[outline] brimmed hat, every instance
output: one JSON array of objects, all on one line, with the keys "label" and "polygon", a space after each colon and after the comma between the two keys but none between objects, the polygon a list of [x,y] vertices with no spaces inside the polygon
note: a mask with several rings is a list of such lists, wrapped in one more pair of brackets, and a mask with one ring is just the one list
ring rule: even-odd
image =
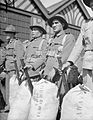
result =
[{"label": "brimmed hat", "polygon": [[55,19],[61,21],[59,22],[64,23],[64,27],[63,28],[64,30],[68,28],[68,24],[62,15],[58,14],[54,16],[49,19],[48,22],[49,26],[52,27],[52,23],[54,19],[55,21]]},{"label": "brimmed hat", "polygon": [[86,6],[90,7],[90,1],[92,0],[83,0],[83,1]]},{"label": "brimmed hat", "polygon": [[8,25],[4,31],[2,32],[9,33],[17,33],[14,26],[12,25]]},{"label": "brimmed hat", "polygon": [[43,33],[44,34],[48,33],[46,31],[42,26],[43,25],[37,24],[30,26],[31,31],[33,28],[39,28]]}]

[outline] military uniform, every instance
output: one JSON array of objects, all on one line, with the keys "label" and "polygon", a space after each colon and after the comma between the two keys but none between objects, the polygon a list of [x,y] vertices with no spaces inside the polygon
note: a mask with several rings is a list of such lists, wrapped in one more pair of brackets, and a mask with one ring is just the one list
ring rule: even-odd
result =
[{"label": "military uniform", "polygon": [[[5,52],[5,48],[1,47],[3,48],[0,48],[0,67],[2,67],[3,63],[4,62],[6,53]],[[2,72],[1,70],[0,73]]]},{"label": "military uniform", "polygon": [[[0,101],[1,101],[1,105],[0,106],[1,106],[1,108],[4,108],[5,107],[5,103],[4,103],[5,102],[5,85],[4,84],[2,84],[2,81],[4,82],[4,79],[5,79],[5,73],[3,71],[5,66],[4,63],[5,62],[5,48],[3,47],[0,48]],[[2,101],[3,100],[3,101]],[[4,104],[3,103],[4,103]]]},{"label": "military uniform", "polygon": [[[55,68],[59,68],[59,66],[58,59],[56,58],[61,57],[62,63],[64,64],[69,56],[70,53],[74,45],[75,41],[74,36],[71,34],[65,34],[65,33],[63,30],[61,33],[56,36],[54,36],[53,39],[52,37],[50,41],[52,41],[49,43],[48,52],[47,53],[48,59],[46,63],[46,66],[44,70],[44,74],[47,75],[48,75],[51,70],[55,67]],[[63,46],[62,42],[64,38],[65,36],[65,41]]]},{"label": "military uniform", "polygon": [[[13,36],[14,37],[10,37],[7,46],[6,44],[5,55],[5,61],[6,59],[5,63],[6,75],[6,84],[5,82],[6,86],[6,104],[9,105],[9,84],[10,76],[11,78],[13,74],[17,72],[16,71],[14,64],[14,60],[16,59],[17,61],[17,65],[20,70],[21,65],[20,62],[20,58],[22,58],[24,54],[24,50],[23,45],[21,41],[19,39],[15,38],[16,30],[15,32],[15,27],[13,25],[9,25],[9,27],[8,25],[4,31],[6,34],[12,34]],[[6,36],[10,36],[12,35],[8,35]],[[7,107],[6,109],[8,109]],[[3,54],[2,55],[3,57]]]},{"label": "military uniform", "polygon": [[[47,42],[46,40],[42,38],[42,34],[46,34],[46,31],[40,26],[35,25],[35,26],[32,26],[29,28],[33,29],[33,27],[35,27],[35,33],[41,33],[38,35],[40,36],[34,36],[32,40],[30,41],[27,40],[23,42],[24,46],[25,53],[24,57],[24,61],[26,66],[24,67],[28,68],[28,73],[30,77],[34,77],[31,79],[34,85],[38,79],[40,77],[38,76],[40,71],[42,68],[42,64],[45,62],[46,58],[46,46]],[[19,119],[28,119],[28,113],[29,115],[32,99],[30,98],[32,98],[31,94],[29,90],[29,87],[27,85],[27,81],[23,81],[21,85],[20,84],[20,89],[18,91],[17,95],[15,99],[16,99],[13,104],[11,108],[11,110],[8,116],[8,118],[9,120],[12,119],[10,120]],[[20,113],[24,115],[20,116]],[[34,34],[36,35],[38,34]],[[37,29],[38,28],[40,29]]]},{"label": "military uniform", "polygon": [[42,37],[40,37],[35,39],[31,42],[30,42],[26,48],[25,61],[26,65],[30,65],[35,69],[37,70],[33,71],[32,68],[28,70],[30,76],[37,76],[39,73],[41,69],[43,63],[45,62],[46,58],[46,51],[47,41],[46,40],[41,38]]},{"label": "military uniform", "polygon": [[15,71],[14,60],[16,57],[17,59],[17,64],[19,69],[21,65],[20,62],[20,58],[24,55],[24,51],[23,46],[20,40],[16,39],[12,39],[14,40],[10,40],[9,44],[6,46],[6,69],[8,72],[13,71]]},{"label": "military uniform", "polygon": [[7,72],[6,77],[6,100],[9,99],[9,80],[13,75],[13,74],[17,73],[14,71],[16,71],[14,63],[15,58],[17,61],[17,65],[20,70],[21,67],[20,58],[22,58],[24,54],[23,47],[21,41],[17,39],[13,39],[11,40],[10,41],[8,45],[7,43],[6,50],[6,58],[5,67]]},{"label": "military uniform", "polygon": [[70,56],[69,55],[68,61],[73,61],[71,62],[75,63],[80,55],[80,54],[84,48],[83,64],[82,66],[83,70],[83,74],[84,82],[83,80],[84,84],[85,84],[92,89],[93,88],[92,77],[91,71],[93,70],[93,26],[92,28],[93,24],[93,20],[89,20],[85,22],[82,26],[81,31],[76,43],[74,48]]},{"label": "military uniform", "polygon": [[68,60],[74,61],[72,62],[75,63],[78,58],[80,55],[80,54],[84,48],[85,54],[84,52],[83,63],[83,68],[92,70],[93,68],[93,33],[92,35],[93,30],[92,25],[93,25],[93,21],[87,21],[89,22],[85,22],[85,25],[84,23],[81,29],[81,32],[78,38],[73,51],[71,54],[71,55]]}]

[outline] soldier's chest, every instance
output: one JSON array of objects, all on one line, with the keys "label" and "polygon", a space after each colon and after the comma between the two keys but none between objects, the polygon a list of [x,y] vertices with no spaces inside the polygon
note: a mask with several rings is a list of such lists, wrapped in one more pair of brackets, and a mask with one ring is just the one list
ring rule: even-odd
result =
[{"label": "soldier's chest", "polygon": [[49,47],[50,50],[58,50],[59,47],[62,46],[62,39],[60,38],[54,38],[56,39],[52,39],[50,44]]},{"label": "soldier's chest", "polygon": [[30,51],[28,52],[33,51],[31,52],[36,51],[40,48],[39,47],[41,41],[34,41],[32,42],[31,42],[27,49],[27,51]]},{"label": "soldier's chest", "polygon": [[15,42],[15,41],[11,42],[6,46],[6,52],[7,54],[10,53],[14,52]]}]

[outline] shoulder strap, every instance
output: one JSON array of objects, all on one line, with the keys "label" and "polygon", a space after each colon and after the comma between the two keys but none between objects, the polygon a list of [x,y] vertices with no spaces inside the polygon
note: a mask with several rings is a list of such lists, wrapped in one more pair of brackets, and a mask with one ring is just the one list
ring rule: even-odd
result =
[{"label": "shoulder strap", "polygon": [[[64,45],[64,44],[66,40],[67,35],[65,35],[63,39],[61,44]],[[50,38],[48,42],[50,44],[52,42],[52,38]]]},{"label": "shoulder strap", "polygon": [[44,40],[43,38],[39,45],[38,50],[40,51],[42,47]]},{"label": "shoulder strap", "polygon": [[66,40],[67,35],[65,35],[62,41],[62,44],[63,46]]}]

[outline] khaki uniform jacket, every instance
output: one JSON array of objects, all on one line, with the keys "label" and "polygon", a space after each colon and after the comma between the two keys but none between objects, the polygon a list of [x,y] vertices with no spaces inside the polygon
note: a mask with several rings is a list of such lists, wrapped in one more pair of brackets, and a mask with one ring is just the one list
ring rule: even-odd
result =
[{"label": "khaki uniform jacket", "polygon": [[46,58],[46,54],[47,48],[46,50],[47,45],[47,41],[44,39],[40,37],[36,39],[35,39],[29,43],[27,47],[26,48],[25,57],[25,61],[26,65],[29,65],[34,66],[32,67],[36,70],[34,71],[30,69],[29,71],[28,71],[30,76],[34,76],[39,74],[39,72],[41,69],[42,64],[45,62]]},{"label": "khaki uniform jacket", "polygon": [[5,59],[6,51],[5,53],[5,48],[0,48],[0,65],[2,65],[4,63]]},{"label": "khaki uniform jacket", "polygon": [[82,26],[81,31],[79,35],[75,45],[72,52],[71,53],[71,54],[68,59],[68,61],[72,61],[73,63],[77,63],[76,62],[80,56],[83,49],[84,49],[85,52],[83,58],[83,66],[81,67],[88,69],[93,69],[93,50],[92,52],[93,48],[93,21],[89,21],[85,22]]},{"label": "khaki uniform jacket", "polygon": [[[58,35],[53,37],[54,38],[50,38],[52,39],[50,43],[49,42],[48,53],[47,51],[48,58],[46,64],[46,66],[44,70],[45,75],[48,75],[49,73],[53,68],[54,67],[59,68],[59,65],[57,57],[58,54],[61,58],[63,65],[65,63],[69,56],[73,48],[75,43],[75,39],[73,35],[71,34],[67,34],[67,36],[64,31],[62,32]],[[66,36],[65,40],[64,45],[62,45],[62,41],[65,35],[66,35]],[[61,49],[62,46],[62,51]]]},{"label": "khaki uniform jacket", "polygon": [[12,39],[14,40],[10,40],[10,41],[6,46],[5,52],[2,51],[1,55],[0,53],[0,61],[4,61],[6,58],[5,67],[7,71],[10,71],[15,70],[14,62],[14,58],[16,58],[18,67],[19,69],[21,65],[20,62],[20,57],[21,59],[24,54],[24,49],[22,44],[20,40],[16,39]]}]

